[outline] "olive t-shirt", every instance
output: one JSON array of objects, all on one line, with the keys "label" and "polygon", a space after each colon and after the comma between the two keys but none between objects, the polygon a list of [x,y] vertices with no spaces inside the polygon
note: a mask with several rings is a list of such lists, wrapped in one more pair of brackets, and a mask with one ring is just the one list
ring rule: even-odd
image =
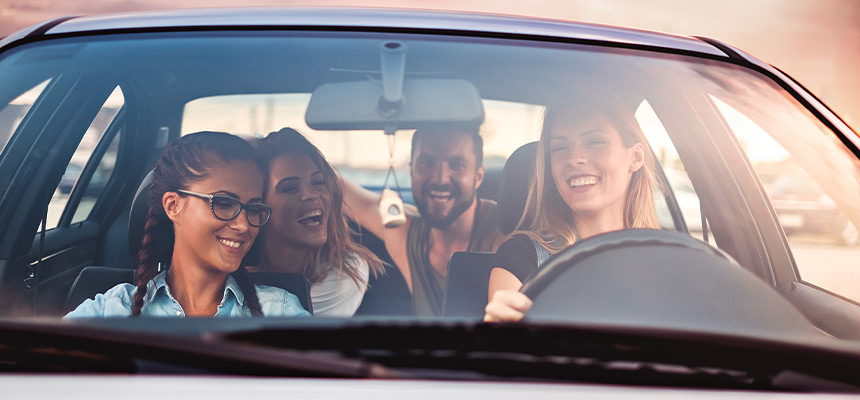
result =
[{"label": "olive t-shirt", "polygon": [[[407,236],[407,254],[412,282],[414,308],[416,316],[441,316],[447,288],[446,279],[433,268],[430,262],[427,246],[430,239],[430,227],[417,215],[411,222]],[[476,211],[469,245],[467,251],[476,252],[489,252],[493,250],[493,245],[499,232],[496,213],[497,207],[494,201],[486,199],[480,199]]]}]

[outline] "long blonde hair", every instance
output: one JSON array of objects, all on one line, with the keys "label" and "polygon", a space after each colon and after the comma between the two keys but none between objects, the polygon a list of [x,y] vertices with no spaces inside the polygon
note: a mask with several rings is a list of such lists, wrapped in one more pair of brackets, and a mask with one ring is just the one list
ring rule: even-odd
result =
[{"label": "long blonde hair", "polygon": [[585,117],[599,113],[606,115],[620,134],[623,143],[628,149],[638,143],[643,144],[644,162],[641,168],[633,173],[629,184],[625,201],[624,229],[637,228],[659,229],[654,198],[654,189],[659,190],[654,158],[646,139],[634,117],[632,110],[625,106],[593,101],[595,102],[578,102],[556,103],[547,107],[543,114],[542,131],[536,155],[535,170],[531,180],[525,208],[514,232],[509,235],[524,234],[536,240],[551,253],[556,253],[577,241],[576,222],[570,209],[559,193],[552,175],[549,147],[551,134],[550,128],[562,115],[568,120],[572,115]]},{"label": "long blonde hair", "polygon": [[[285,128],[272,133],[257,142],[257,151],[263,163],[268,167],[275,158],[286,155],[307,155],[321,171],[327,188],[331,196],[331,211],[328,215],[327,228],[327,240],[321,247],[310,249],[303,268],[303,275],[309,283],[313,284],[325,278],[333,268],[337,268],[338,275],[345,272],[359,285],[367,284],[355,268],[345,268],[346,265],[354,263],[354,257],[360,257],[368,263],[370,271],[375,275],[385,271],[380,259],[368,249],[352,239],[350,229],[343,211],[343,190],[333,168],[325,159],[321,152],[299,132],[290,128]],[[265,241],[265,227],[260,238]]]}]

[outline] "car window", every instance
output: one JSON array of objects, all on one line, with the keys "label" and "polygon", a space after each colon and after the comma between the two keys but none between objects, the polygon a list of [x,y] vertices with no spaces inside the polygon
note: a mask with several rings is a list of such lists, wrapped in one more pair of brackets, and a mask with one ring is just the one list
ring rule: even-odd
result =
[{"label": "car window", "polygon": [[116,165],[118,149],[122,131],[120,130],[115,133],[111,138],[105,137],[102,140],[110,140],[108,147],[100,158],[92,158],[90,162],[98,162],[97,166],[93,174],[88,181],[80,183],[84,192],[83,198],[75,209],[71,222],[72,224],[84,221],[92,214],[93,207],[105,188],[114,171]]},{"label": "car window", "polygon": [[[0,75],[42,83],[52,70],[73,71],[55,79],[45,93],[62,86],[69,101],[56,101],[62,112],[45,112],[44,129],[32,129],[32,146],[41,152],[61,149],[69,161],[63,171],[48,164],[31,177],[46,182],[59,181],[50,203],[49,226],[87,221],[94,205],[113,204],[99,224],[83,224],[67,238],[46,237],[41,255],[37,221],[14,229],[28,232],[27,243],[19,244],[9,260],[52,260],[41,269],[55,299],[65,298],[83,266],[102,265],[128,269],[136,265],[133,236],[144,228],[129,215],[136,188],[163,151],[168,140],[199,131],[225,131],[250,141],[287,126],[301,131],[346,176],[366,186],[381,189],[389,161],[389,140],[380,128],[369,129],[356,124],[332,128],[307,122],[314,95],[322,86],[380,82],[380,49],[394,41],[406,44],[409,55],[403,80],[412,84],[447,80],[469,85],[484,113],[479,129],[484,142],[484,166],[499,170],[517,148],[539,139],[546,110],[592,100],[604,102],[630,113],[647,138],[647,152],[653,153],[690,234],[720,248],[767,285],[770,269],[792,268],[777,221],[764,200],[771,188],[798,186],[765,171],[753,149],[773,147],[742,136],[743,127],[729,109],[745,115],[793,155],[810,148],[839,155],[795,157],[833,203],[844,206],[850,221],[857,181],[842,184],[858,170],[831,131],[815,124],[779,86],[759,90],[763,77],[740,66],[710,58],[572,43],[439,36],[401,33],[333,34],[322,32],[199,32],[135,32],[122,35],[67,37],[21,45],[0,58]],[[791,215],[779,215],[803,280],[851,298],[849,291],[841,287],[845,271],[808,260],[795,241],[803,239],[808,247],[835,255],[851,250],[823,242],[819,235],[790,232]],[[393,154],[402,196],[411,195],[409,164],[414,126],[395,130]],[[409,303],[409,289],[401,276],[397,292],[376,281],[398,276],[394,272],[371,283],[367,296],[379,296],[376,304]],[[662,231],[682,228],[659,189],[651,191],[657,210],[647,227],[656,219]],[[582,193],[600,182],[605,170],[596,168],[587,177],[571,175],[569,185]],[[133,144],[134,156],[121,170],[124,181],[112,180],[120,142]],[[449,118],[444,97],[426,111],[443,123]],[[732,129],[757,171],[743,171],[743,155],[726,127]],[[30,199],[16,202],[23,215],[41,215]],[[776,115],[787,107],[791,123],[772,122],[768,115]],[[383,258],[387,253],[386,246],[370,241],[367,248]],[[22,147],[21,157],[31,161],[43,154]],[[68,139],[61,147],[53,136],[82,134],[83,139]],[[513,183],[527,191],[530,174]],[[487,288],[476,288],[479,301],[487,301]],[[331,120],[348,112],[332,107]],[[454,195],[442,193],[436,201],[446,203]],[[37,49],[39,57],[26,57],[28,49]],[[106,181],[123,183],[104,191]],[[389,294],[404,292],[406,297],[388,298]],[[777,255],[789,261],[782,263],[771,262]],[[346,91],[334,94],[347,98],[355,93]],[[24,179],[13,182],[20,188],[27,186]],[[757,110],[770,103],[776,110]],[[770,231],[766,243],[759,231]],[[831,171],[852,171],[837,176]],[[19,295],[33,299],[31,291]],[[819,194],[815,202],[827,203]],[[12,214],[7,208],[0,216]]]},{"label": "car window", "polygon": [[[685,170],[684,165],[664,126],[648,101],[644,99],[636,109],[635,116],[643,131],[666,178],[666,182],[663,182],[664,190],[671,190],[688,232],[692,235],[701,239],[711,239],[703,234],[702,214],[700,201]],[[655,199],[658,216],[661,226],[665,229],[675,229],[675,221],[667,203],[666,198],[662,192],[658,192]]]},{"label": "car window", "polygon": [[[71,223],[81,222],[88,217],[93,206],[109,180],[115,166],[117,150],[120,136],[119,132],[109,137],[105,135],[124,103],[124,97],[121,89],[117,87],[106,100],[92,121],[65,170],[49,205],[46,227],[50,228],[57,227],[61,216],[65,212],[73,212]],[[77,204],[69,203],[69,198],[73,191],[82,191],[83,195]],[[88,165],[96,166],[90,177],[81,178],[81,174]],[[104,153],[99,154],[94,152],[103,139],[109,141],[101,145],[108,146]]]},{"label": "car window", "polygon": [[0,109],[0,154],[9,140],[30,109],[50,82],[50,78],[22,93]]},{"label": "car window", "polygon": [[857,228],[860,224],[860,207],[856,197],[860,190],[860,169],[856,159],[827,128],[804,112],[795,108],[787,108],[777,117],[766,112],[768,106],[784,99],[774,97],[762,98],[760,103],[740,102],[738,98],[730,96],[710,96],[743,149],[759,178],[787,238],[802,280],[851,299],[860,302],[860,238]]},{"label": "car window", "polygon": [[[384,390],[411,376],[427,387],[476,380],[491,392],[503,381],[529,381],[522,391],[592,387],[660,393],[677,392],[759,394],[858,390],[855,367],[860,361],[860,181],[859,140],[777,71],[706,39],[555,21],[404,11],[256,11],[228,10],[55,20],[0,49],[0,195],[0,360],[4,370],[28,372],[113,378],[116,373],[139,373],[154,381],[177,372],[205,375],[302,376],[314,386],[320,377],[374,378]],[[346,177],[372,190],[382,189],[390,163],[396,168],[402,197],[408,202],[416,184],[414,208],[345,184],[345,205],[315,150],[306,157],[284,149],[310,148],[309,141]],[[512,305],[511,322],[495,325],[488,299],[497,294]],[[481,189],[465,149],[482,141],[485,173]],[[273,135],[270,149],[248,145],[287,126],[300,131]],[[275,183],[261,177],[254,158],[269,159]],[[497,202],[475,201],[496,176]],[[412,139],[422,145],[410,177]],[[50,230],[40,230],[47,207]],[[504,218],[513,232],[500,234]]]},{"label": "car window", "polygon": [[[324,131],[311,129],[304,120],[311,94],[293,94],[239,95],[210,97],[193,100],[184,106],[181,134],[185,135],[193,132],[209,130],[230,132],[250,140],[260,138],[283,127],[292,127],[306,135],[344,176],[366,187],[380,190],[388,170],[388,139],[380,131]],[[485,120],[479,131],[484,140],[484,165],[488,168],[502,168],[508,156],[521,145],[539,139],[543,106],[509,101],[483,100]],[[412,131],[399,131],[394,137],[394,164],[404,200],[411,203],[410,180],[409,168]]]}]

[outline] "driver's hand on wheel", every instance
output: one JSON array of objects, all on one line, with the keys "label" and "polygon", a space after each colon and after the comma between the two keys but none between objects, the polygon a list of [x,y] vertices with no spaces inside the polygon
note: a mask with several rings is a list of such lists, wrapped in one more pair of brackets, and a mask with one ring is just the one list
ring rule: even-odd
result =
[{"label": "driver's hand on wheel", "polygon": [[532,306],[533,302],[524,294],[518,291],[512,290],[497,290],[493,295],[491,300],[486,307],[484,321],[487,322],[514,322],[522,320],[526,311]]}]

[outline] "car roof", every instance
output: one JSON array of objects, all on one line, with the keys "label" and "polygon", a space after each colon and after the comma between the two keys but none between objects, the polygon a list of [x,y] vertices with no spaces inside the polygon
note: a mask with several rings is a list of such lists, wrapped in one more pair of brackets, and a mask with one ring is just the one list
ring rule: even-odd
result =
[{"label": "car roof", "polygon": [[61,18],[46,22],[38,28],[32,27],[15,34],[0,42],[0,47],[24,38],[29,39],[47,38],[56,35],[68,35],[131,30],[169,30],[202,28],[211,29],[263,28],[357,29],[366,28],[400,30],[423,30],[463,32],[503,35],[517,35],[606,42],[618,45],[654,47],[726,57],[731,55],[706,41],[699,38],[594,24],[488,14],[399,9],[347,8],[218,8],[131,13],[99,16]]}]

